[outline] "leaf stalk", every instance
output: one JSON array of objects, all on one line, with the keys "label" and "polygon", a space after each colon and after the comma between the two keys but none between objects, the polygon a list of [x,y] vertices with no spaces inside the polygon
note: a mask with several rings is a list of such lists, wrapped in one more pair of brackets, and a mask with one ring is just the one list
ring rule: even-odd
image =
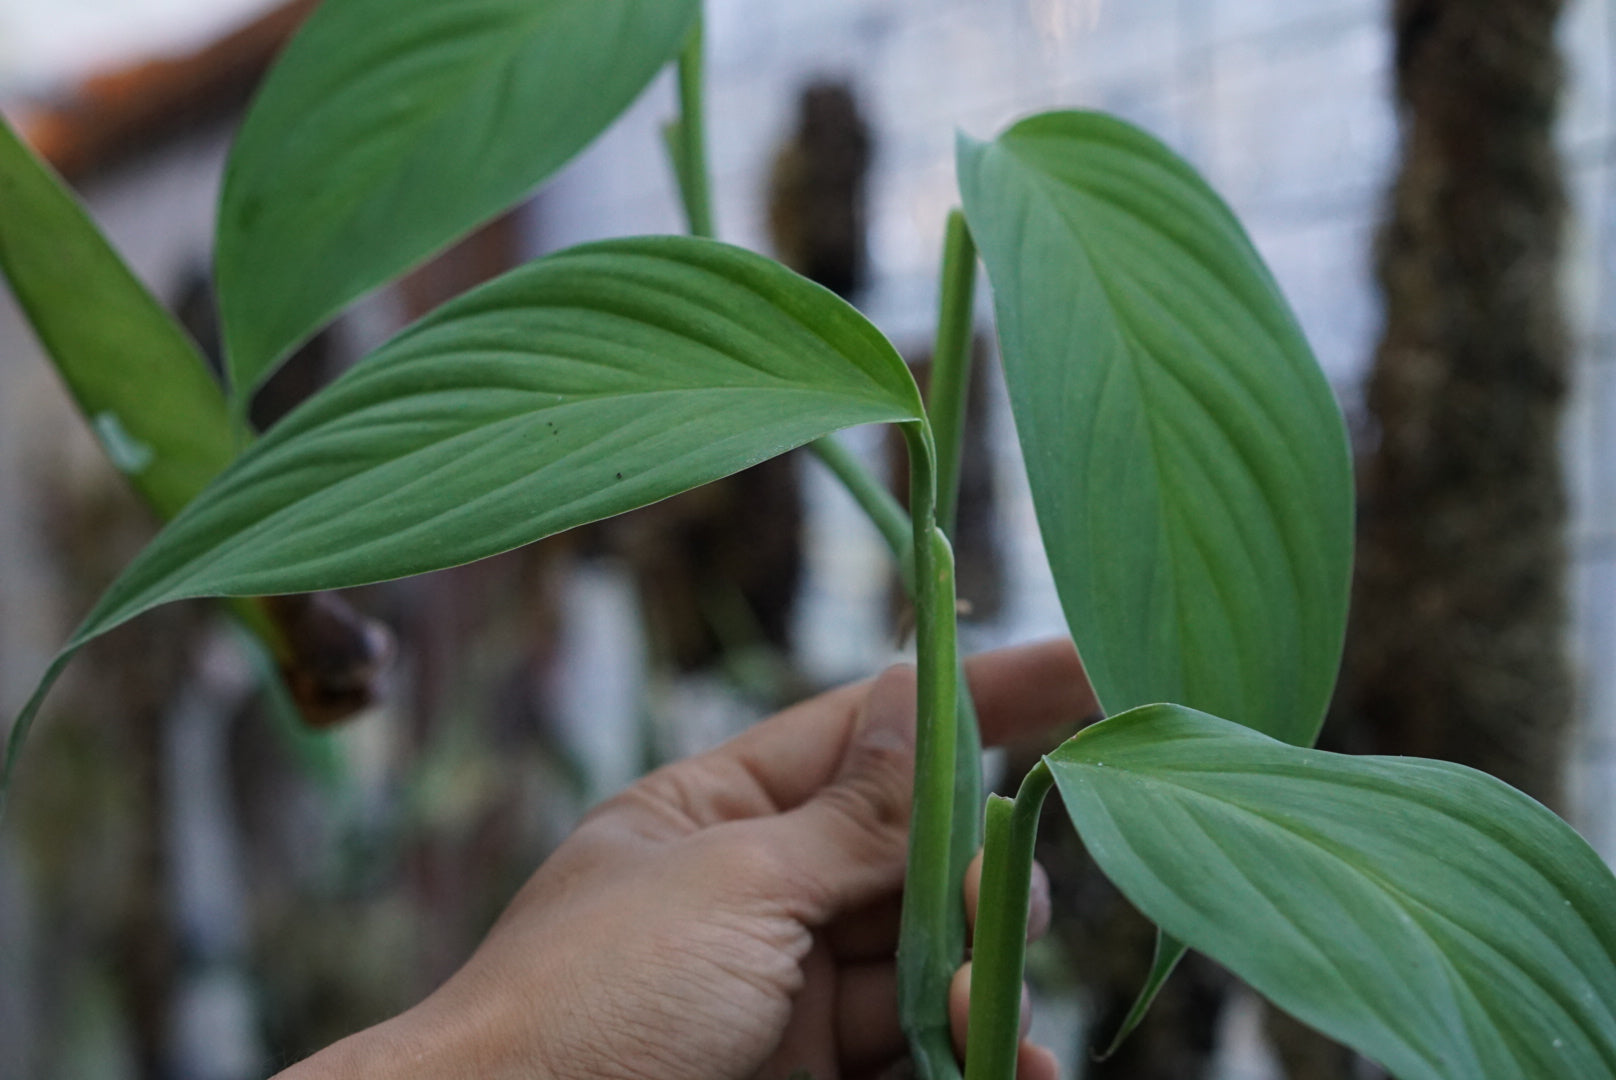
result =
[{"label": "leaf stalk", "polygon": [[941,274],[939,316],[931,369],[928,411],[938,455],[937,522],[951,539],[954,534],[961,466],[963,434],[971,376],[977,253],[962,210],[956,208],[948,215]]},{"label": "leaf stalk", "polygon": [[957,1077],[947,1014],[948,990],[963,943],[963,905],[959,880],[955,875],[954,827],[956,788],[958,674],[952,551],[944,534],[935,526],[935,451],[926,424],[909,424],[902,426],[909,445],[917,626],[917,722],[915,781],[898,955],[900,1021],[909,1041],[919,1076],[928,1080]]},{"label": "leaf stalk", "polygon": [[698,15],[677,61],[680,116],[675,131],[674,165],[691,235],[708,239],[717,238],[712,206],[704,121],[704,16]]},{"label": "leaf stalk", "polygon": [[1027,775],[1014,801],[994,794],[987,801],[983,863],[973,950],[966,1080],[1014,1080],[1020,1036],[1020,1010],[1034,845],[1042,804],[1054,781],[1049,768],[1042,760]]},{"label": "leaf stalk", "polygon": [[884,484],[867,469],[840,440],[833,436],[827,436],[809,444],[813,453],[833,473],[871,520],[902,567],[906,591],[914,595],[913,565],[914,528],[907,513]]}]

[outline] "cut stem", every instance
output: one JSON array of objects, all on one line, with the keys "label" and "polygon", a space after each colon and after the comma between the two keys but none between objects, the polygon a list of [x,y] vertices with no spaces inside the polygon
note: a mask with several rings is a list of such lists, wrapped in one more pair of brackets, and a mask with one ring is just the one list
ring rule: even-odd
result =
[{"label": "cut stem", "polygon": [[1026,777],[1014,801],[994,794],[987,802],[983,863],[973,950],[968,1047],[965,1080],[1014,1080],[1020,1036],[1021,989],[1024,973],[1031,872],[1037,827],[1043,801],[1053,782],[1048,766],[1041,761]]},{"label": "cut stem", "polygon": [[956,208],[948,216],[940,288],[939,318],[931,368],[928,410],[937,452],[937,519],[945,534],[953,539],[957,506],[963,435],[971,377],[976,263],[976,249],[962,212]]}]

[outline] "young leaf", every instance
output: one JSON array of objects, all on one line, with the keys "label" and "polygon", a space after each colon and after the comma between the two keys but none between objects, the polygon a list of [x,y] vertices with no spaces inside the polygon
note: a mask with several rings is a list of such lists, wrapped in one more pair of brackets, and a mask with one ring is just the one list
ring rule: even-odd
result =
[{"label": "young leaf", "polygon": [[1096,1054],[1096,1060],[1103,1062],[1113,1056],[1123,1043],[1143,1021],[1161,990],[1187,952],[1184,945],[1158,929],[1152,962],[1144,983],[1132,1005],[1104,1050]]},{"label": "young leaf", "polygon": [[0,118],[0,268],[53,363],[115,463],[159,514],[169,519],[232,460],[235,445],[222,393],[190,339],[133,275],[66,187]]},{"label": "young leaf", "polygon": [[264,84],[243,125],[227,167],[218,222],[217,275],[233,395],[243,401],[289,350],[352,300],[512,204],[601,132],[679,49],[700,9],[694,0],[326,0],[294,39]]},{"label": "young leaf", "polygon": [[393,340],[277,425],[198,498],[126,569],[75,634],[26,708],[12,741],[12,757],[50,681],[79,646],[151,607],[184,597],[276,594],[352,586],[454,566],[501,552],[568,528],[632,509],[729,474],[839,428],[873,422],[922,422],[923,406],[905,365],[878,331],[835,295],[761,256],[711,241],[662,236],[579,247],[526,265],[456,300]]},{"label": "young leaf", "polygon": [[1088,113],[1050,113],[1019,122],[990,144],[960,138],[958,165],[965,211],[992,280],[1007,381],[1043,537],[1066,616],[1098,696],[1112,713],[1155,701],[1175,701],[1217,713],[1298,745],[1313,742],[1333,687],[1345,620],[1351,553],[1352,486],[1346,437],[1336,404],[1286,304],[1234,216],[1194,172],[1157,141],[1118,120]]},{"label": "young leaf", "polygon": [[1230,722],[1178,706],[1153,704],[1086,729],[1046,758],[1073,821],[1100,866],[1136,906],[1171,935],[1218,960],[1287,1012],[1378,1061],[1403,1080],[1592,1080],[1616,1076],[1616,877],[1582,839],[1544,807],[1489,776],[1457,765],[1417,759],[1342,756],[1290,746]]},{"label": "young leaf", "polygon": [[[223,393],[191,339],[133,275],[69,191],[0,118],[0,266],[51,359],[112,462],[163,520],[172,518],[233,460],[238,445]],[[289,627],[276,610],[245,598],[229,605],[284,670],[298,673],[298,683],[321,688],[339,682],[354,690],[360,675],[323,657],[318,671],[311,670],[307,631]],[[352,640],[372,641],[374,632],[333,599],[320,641],[324,646],[349,634]],[[328,720],[338,712],[328,703],[323,711]],[[277,682],[271,689],[288,694]]]}]

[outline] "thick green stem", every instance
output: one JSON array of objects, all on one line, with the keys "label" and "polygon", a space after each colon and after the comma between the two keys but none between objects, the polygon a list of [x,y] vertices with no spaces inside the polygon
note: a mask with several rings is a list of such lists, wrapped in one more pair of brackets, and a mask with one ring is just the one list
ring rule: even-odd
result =
[{"label": "thick green stem", "polygon": [[703,60],[704,46],[704,22],[699,15],[678,60],[678,78],[680,117],[674,130],[675,138],[674,165],[686,214],[689,231],[694,236],[709,238],[717,237],[712,209],[705,137]]},{"label": "thick green stem", "polygon": [[[956,662],[953,782],[947,904],[948,923],[941,936],[911,946],[911,951],[925,949],[954,966],[962,959],[966,930],[961,890],[964,875],[981,842],[979,809],[982,799],[981,744],[974,707],[962,667]],[[843,483],[877,526],[897,559],[908,595],[918,600],[921,594],[916,589],[915,542],[911,520],[887,489],[854,459],[839,441],[830,436],[813,444],[813,450]],[[935,602],[951,607],[953,602],[952,557],[948,552],[950,580]],[[914,818],[933,813],[933,802],[923,806],[917,801]],[[946,1071],[927,1073],[932,1076],[952,1075],[952,1060],[937,1066]],[[925,656],[930,646],[923,640],[918,647]],[[923,1014],[924,1008],[916,1002],[916,1009]]]},{"label": "thick green stem", "polygon": [[[944,534],[952,538],[954,533],[971,372],[976,250],[962,212],[955,208],[948,217],[940,284],[939,317],[933,353],[928,409],[937,457],[937,520]],[[958,672],[955,785],[952,849],[952,877],[961,881],[981,841],[982,772],[980,735],[972,701],[962,668]],[[966,937],[963,906],[959,910],[958,941]]]},{"label": "thick green stem", "polygon": [[955,877],[954,832],[957,741],[957,665],[952,551],[935,524],[934,454],[925,425],[911,423],[903,428],[909,441],[917,629],[917,724],[915,783],[898,957],[900,1017],[920,1075],[929,1080],[957,1076],[950,1037],[947,1008],[948,988],[962,948],[961,881]]},{"label": "thick green stem", "polygon": [[937,451],[937,518],[940,526],[952,539],[956,515],[964,426],[971,373],[975,282],[977,254],[962,211],[954,209],[948,217],[941,276],[939,318],[931,368],[928,411]]},{"label": "thick green stem", "polygon": [[1027,776],[1014,800],[992,795],[987,804],[983,864],[973,948],[968,1049],[965,1080],[1014,1080],[1019,1041],[1021,989],[1024,972],[1030,885],[1035,839],[1042,803],[1054,780],[1046,764],[1040,762]]}]

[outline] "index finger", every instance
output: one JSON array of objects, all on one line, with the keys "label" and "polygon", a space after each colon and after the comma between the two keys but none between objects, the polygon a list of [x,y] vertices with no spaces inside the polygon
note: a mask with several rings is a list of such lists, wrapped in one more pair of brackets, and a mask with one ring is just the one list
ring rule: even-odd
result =
[{"label": "index finger", "polygon": [[[888,670],[882,677],[838,688],[782,711],[710,751],[654,771],[607,805],[618,810],[631,805],[673,816],[676,833],[727,821],[778,813],[800,805],[833,779],[877,682],[894,698],[886,706],[914,709],[914,669],[901,667]],[[1064,639],[982,653],[964,661],[985,745],[997,745],[1096,717],[1100,710],[1073,645]]]},{"label": "index finger", "polygon": [[[750,814],[777,812],[800,804],[832,778],[876,682],[883,683],[891,694],[908,699],[907,709],[914,710],[913,669],[903,664],[874,679],[844,687],[804,702],[756,725],[705,756],[713,763],[738,764],[766,799],[765,808],[753,809]],[[967,658],[964,664],[985,745],[998,745],[1100,717],[1100,708],[1074,646],[1067,638],[996,650]]]},{"label": "index finger", "polygon": [[984,745],[993,746],[1032,737],[1057,728],[1097,720],[1104,714],[1072,642],[1067,639],[1052,639],[1043,642],[991,651],[966,658],[964,666],[975,704]]}]

